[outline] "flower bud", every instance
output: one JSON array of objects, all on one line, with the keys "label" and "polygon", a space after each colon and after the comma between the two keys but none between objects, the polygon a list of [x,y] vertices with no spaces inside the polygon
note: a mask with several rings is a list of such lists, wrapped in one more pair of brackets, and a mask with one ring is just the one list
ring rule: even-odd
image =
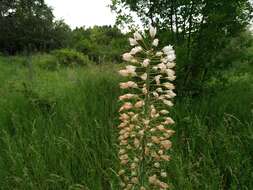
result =
[{"label": "flower bud", "polygon": [[156,35],[157,29],[155,27],[151,26],[150,29],[150,35],[153,39]]}]

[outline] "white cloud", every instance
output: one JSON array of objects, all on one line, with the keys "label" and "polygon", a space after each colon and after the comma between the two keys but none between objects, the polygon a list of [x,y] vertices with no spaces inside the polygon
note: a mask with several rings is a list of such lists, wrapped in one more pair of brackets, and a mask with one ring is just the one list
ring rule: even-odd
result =
[{"label": "white cloud", "polygon": [[97,25],[113,25],[115,22],[115,15],[112,14],[110,8],[107,6],[110,4],[110,0],[45,0],[46,3],[54,9],[54,14],[57,19],[64,19],[66,23],[70,25],[73,29],[74,28],[78,26],[88,26],[86,27]]}]

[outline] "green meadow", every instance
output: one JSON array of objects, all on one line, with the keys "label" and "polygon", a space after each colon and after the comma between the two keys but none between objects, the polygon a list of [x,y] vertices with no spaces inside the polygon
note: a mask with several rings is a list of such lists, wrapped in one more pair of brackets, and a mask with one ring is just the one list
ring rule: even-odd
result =
[{"label": "green meadow", "polygon": [[[48,55],[38,55],[29,60],[23,57],[0,57],[0,180],[0,190],[119,190],[117,173],[119,162],[117,158],[117,131],[119,103],[117,99],[120,93],[118,83],[123,80],[118,76],[117,71],[122,65],[109,64],[68,67],[60,67],[56,69],[45,69],[39,65]],[[175,119],[176,123],[173,127],[176,132],[173,138],[173,147],[170,153],[172,160],[166,166],[169,182],[174,190],[253,190],[253,184],[253,93],[253,75],[250,68],[242,74],[236,74],[232,71],[227,73],[229,79],[224,86],[215,81],[207,86],[205,93],[195,97],[175,97],[175,106],[171,112],[171,116]]]}]

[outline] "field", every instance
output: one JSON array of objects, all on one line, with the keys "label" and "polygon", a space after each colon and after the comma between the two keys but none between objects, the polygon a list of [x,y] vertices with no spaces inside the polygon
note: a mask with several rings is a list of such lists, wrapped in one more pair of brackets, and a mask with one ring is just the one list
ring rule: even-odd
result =
[{"label": "field", "polygon": [[[117,74],[118,66],[113,65],[77,67],[71,68],[60,68],[56,70],[47,70],[35,65],[37,61],[43,57],[33,59],[32,66],[26,65],[23,57],[0,57],[0,190],[118,190],[118,179],[116,174],[118,166],[117,153],[116,155],[117,145],[118,103],[117,98],[120,93],[118,82],[122,80]],[[171,116],[175,119],[176,123],[174,127],[176,134],[173,139],[173,148],[171,152],[172,161],[168,163],[167,168],[172,189],[183,190],[253,190],[253,184],[253,85],[253,75],[249,72],[242,75],[235,76],[231,74],[228,84],[224,87],[210,85],[210,91],[199,97],[177,97]]]}]

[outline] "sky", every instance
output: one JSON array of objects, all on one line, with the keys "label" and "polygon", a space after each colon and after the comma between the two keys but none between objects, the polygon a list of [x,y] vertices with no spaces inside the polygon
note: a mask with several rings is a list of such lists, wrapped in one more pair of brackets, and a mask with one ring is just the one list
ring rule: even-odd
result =
[{"label": "sky", "polygon": [[115,22],[116,16],[113,14],[108,6],[110,4],[111,0],[45,0],[46,3],[53,8],[56,19],[64,19],[67,24],[71,26],[74,30],[75,27],[85,26],[88,27],[96,25],[113,25]]}]

